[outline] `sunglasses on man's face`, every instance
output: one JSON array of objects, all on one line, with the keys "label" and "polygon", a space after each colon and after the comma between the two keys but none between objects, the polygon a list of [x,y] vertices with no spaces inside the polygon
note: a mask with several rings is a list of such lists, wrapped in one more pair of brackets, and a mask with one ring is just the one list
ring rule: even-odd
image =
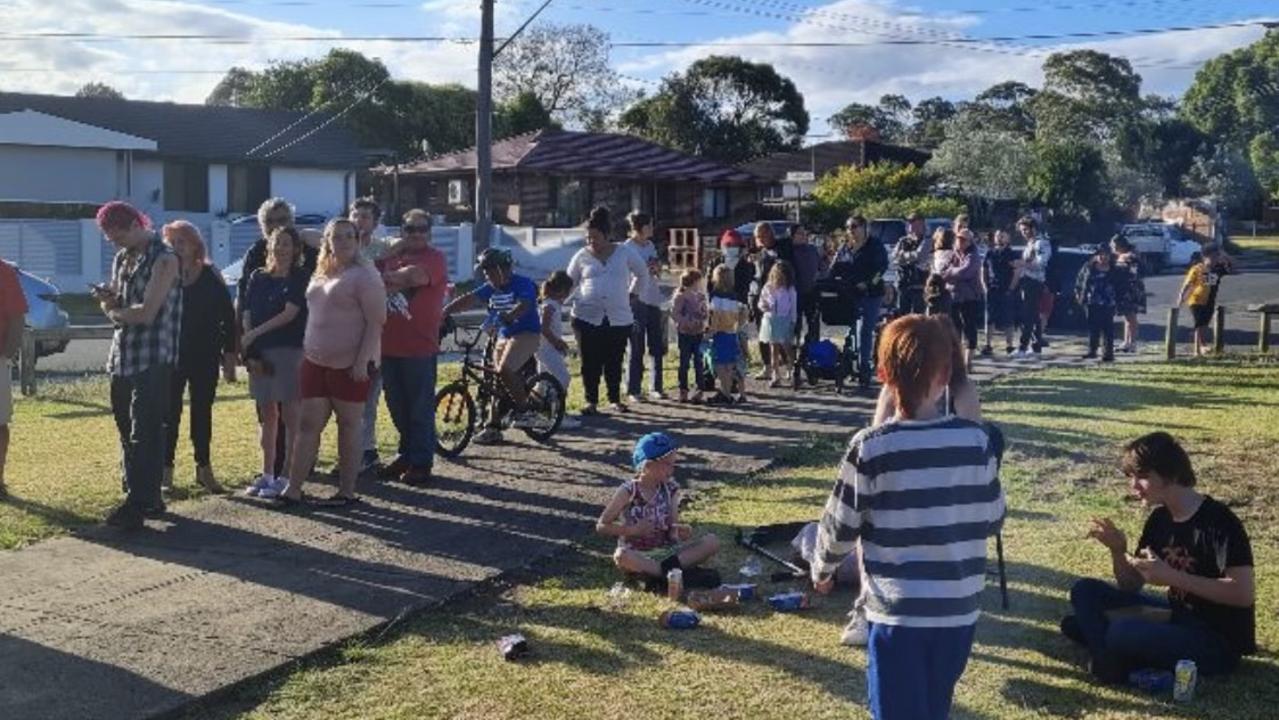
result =
[{"label": "sunglasses on man's face", "polygon": [[405,234],[426,234],[430,232],[430,227],[423,225],[411,225],[403,227]]}]

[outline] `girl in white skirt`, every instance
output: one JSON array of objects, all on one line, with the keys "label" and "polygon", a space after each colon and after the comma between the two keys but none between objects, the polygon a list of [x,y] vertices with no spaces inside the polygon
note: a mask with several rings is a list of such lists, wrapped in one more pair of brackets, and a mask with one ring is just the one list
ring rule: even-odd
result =
[{"label": "girl in white skirt", "polygon": [[[543,283],[541,289],[542,297],[540,311],[542,341],[536,353],[539,372],[548,372],[558,380],[567,396],[571,377],[566,360],[569,348],[562,336],[562,318],[563,305],[572,292],[574,284],[572,278],[564,271],[555,271]],[[580,424],[577,419],[566,415],[561,422],[560,429],[576,429]]]},{"label": "girl in white skirt", "polygon": [[770,387],[778,387],[785,381],[790,382],[793,372],[793,345],[797,315],[797,294],[794,286],[792,265],[785,261],[777,261],[771,269],[766,284],[761,293],[758,308],[763,314],[760,324],[759,342],[770,345],[771,362],[768,367],[771,373]]}]

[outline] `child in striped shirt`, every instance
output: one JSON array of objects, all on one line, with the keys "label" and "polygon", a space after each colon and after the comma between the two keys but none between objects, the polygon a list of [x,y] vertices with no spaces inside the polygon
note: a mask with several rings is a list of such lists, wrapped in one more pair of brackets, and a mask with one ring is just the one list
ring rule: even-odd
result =
[{"label": "child in striped shirt", "polygon": [[867,686],[872,715],[878,720],[948,718],[955,686],[968,660],[978,613],[978,597],[985,583],[986,538],[998,531],[1006,507],[997,477],[998,447],[984,426],[970,420],[939,412],[938,405],[951,378],[955,338],[946,318],[913,315],[900,318],[884,329],[879,348],[879,377],[894,396],[896,414],[885,425],[860,431],[852,439],[820,525],[812,579],[819,594],[831,591],[834,571],[860,538],[863,554],[865,611],[870,624]]}]

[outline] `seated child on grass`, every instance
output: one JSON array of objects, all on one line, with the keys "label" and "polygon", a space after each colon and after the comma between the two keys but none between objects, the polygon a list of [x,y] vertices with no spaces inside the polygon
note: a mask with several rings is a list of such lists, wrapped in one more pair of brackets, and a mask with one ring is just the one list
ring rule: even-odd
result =
[{"label": "seated child on grass", "polygon": [[[1087,535],[1108,549],[1116,585],[1097,579],[1081,579],[1070,589],[1072,612],[1060,625],[1065,636],[1089,648],[1091,673],[1102,683],[1123,683],[1132,670],[1147,668],[1173,670],[1179,659],[1192,659],[1204,676],[1229,672],[1238,665],[1240,657],[1255,652],[1255,584],[1250,540],[1240,520],[1226,505],[1195,490],[1196,478],[1186,451],[1166,432],[1153,432],[1127,444],[1120,464],[1132,491],[1148,507],[1153,509],[1131,554],[1124,534],[1110,519],[1095,519]],[[1141,594],[1142,586],[1167,587],[1166,599]]]},{"label": "seated child on grass", "polygon": [[694,540],[691,526],[678,523],[680,487],[673,478],[677,448],[673,439],[665,433],[649,433],[637,442],[632,456],[636,477],[623,483],[600,515],[596,527],[596,533],[617,538],[618,544],[613,557],[615,565],[626,573],[663,580],[671,569],[685,570],[685,585],[698,585],[697,578],[689,570],[711,559],[719,549],[718,537],[710,532]]}]

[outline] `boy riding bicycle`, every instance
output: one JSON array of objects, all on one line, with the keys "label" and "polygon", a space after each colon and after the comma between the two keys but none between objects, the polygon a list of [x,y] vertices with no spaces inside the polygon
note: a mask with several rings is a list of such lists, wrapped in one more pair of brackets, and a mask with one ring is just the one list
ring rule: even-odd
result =
[{"label": "boy riding bicycle", "polygon": [[[512,404],[511,426],[518,428],[532,427],[537,421],[537,416],[528,410],[528,397],[521,370],[534,356],[540,344],[540,322],[537,310],[538,290],[532,279],[514,273],[511,254],[505,249],[489,248],[482,252],[477,261],[476,270],[487,281],[471,292],[449,303],[443,311],[445,317],[484,305],[488,311],[486,325],[497,329],[498,340],[495,348],[494,362]],[[496,404],[488,416],[488,425],[473,441],[479,444],[496,444],[502,440],[500,423],[501,416]]]}]

